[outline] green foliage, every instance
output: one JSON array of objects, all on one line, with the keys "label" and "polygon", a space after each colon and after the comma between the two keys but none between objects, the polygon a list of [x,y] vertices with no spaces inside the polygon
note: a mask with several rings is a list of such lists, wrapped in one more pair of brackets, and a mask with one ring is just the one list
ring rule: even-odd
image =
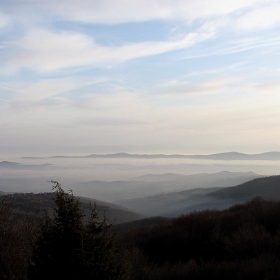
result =
[{"label": "green foliage", "polygon": [[33,264],[30,271],[30,279],[101,279],[99,280],[127,279],[127,269],[125,259],[118,254],[115,245],[113,237],[109,233],[110,225],[106,225],[106,219],[100,222],[98,221],[97,214],[95,207],[92,208],[91,215],[88,221],[84,221],[84,214],[79,201],[74,198],[72,191],[65,193],[58,182],[51,182],[54,184],[53,188],[55,191],[54,201],[55,205],[54,212],[54,216],[51,218],[46,214],[43,220],[41,228],[41,234],[34,250],[33,260]]}]

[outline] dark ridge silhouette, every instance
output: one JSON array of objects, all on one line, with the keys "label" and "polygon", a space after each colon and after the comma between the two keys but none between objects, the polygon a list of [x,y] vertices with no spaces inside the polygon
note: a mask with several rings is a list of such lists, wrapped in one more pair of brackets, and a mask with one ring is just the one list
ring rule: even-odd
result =
[{"label": "dark ridge silhouette", "polygon": [[[237,185],[245,182],[257,177],[261,177],[262,176],[251,172],[229,172],[223,171],[221,172],[211,174],[205,173],[191,175],[173,176],[169,174],[165,175],[156,175],[154,174],[145,176],[140,178],[136,178],[132,181],[115,181],[111,182],[99,181],[94,181],[80,184],[74,189],[84,193],[89,197],[96,197],[103,201],[111,201],[114,203],[130,208],[131,203],[133,205],[132,199],[136,199],[154,195],[161,195],[164,193],[171,193],[171,192],[188,190],[196,188],[227,187]],[[150,215],[159,215],[154,213]]]},{"label": "dark ridge silhouette", "polygon": [[227,189],[222,189],[212,193],[209,195],[216,197],[220,199],[239,199],[237,198],[246,199],[251,199],[257,196],[261,197],[265,199],[280,199],[280,176],[279,175],[275,176],[271,176],[262,178],[258,178],[244,183],[240,185],[226,188]]},{"label": "dark ridge silhouette", "polygon": [[1,163],[0,161],[0,168],[15,169],[35,169],[47,167],[51,166],[53,164],[46,163],[48,164],[31,165],[27,165],[15,162],[6,161],[2,161]]},{"label": "dark ridge silhouette", "polygon": [[[12,207],[14,212],[14,216],[21,220],[25,218],[27,214],[35,214],[42,213],[46,211],[51,214],[54,204],[52,199],[53,197],[53,193],[41,193],[37,194],[31,193],[14,193],[12,194],[2,194],[1,199],[4,199],[5,202],[10,203]],[[96,203],[96,208],[98,212],[99,217],[101,221],[105,213],[108,222],[116,224],[141,219],[145,217],[144,215],[138,214],[127,209],[123,207],[112,204],[106,202],[98,201],[88,198],[77,197],[80,201],[82,206],[85,210],[85,214],[89,216],[90,212],[89,203],[93,204]]]},{"label": "dark ridge silhouette", "polygon": [[221,172],[213,173],[201,173],[189,175],[177,174],[173,173],[157,174],[147,174],[140,176],[132,178],[134,180],[138,180],[148,182],[162,182],[166,181],[171,182],[175,182],[182,181],[187,182],[191,181],[198,180],[202,182],[203,179],[211,180],[212,179],[217,179],[219,178],[220,180],[224,179],[224,185],[232,179],[243,178],[241,177],[252,179],[257,177],[261,177],[261,175],[259,175],[251,171],[247,172],[239,172],[219,171]]},{"label": "dark ridge silhouette", "polygon": [[[171,154],[134,154],[124,153],[102,154],[92,154],[84,156],[75,156],[59,155],[53,156],[50,158],[125,158],[148,159],[164,159],[181,158],[198,159],[221,160],[280,160],[280,152],[276,151],[271,152],[267,152],[256,154],[248,154],[236,152],[228,152],[211,154],[207,155],[193,155]],[[24,157],[30,159],[33,157]]]},{"label": "dark ridge silhouette", "polygon": [[186,214],[196,210],[197,211],[208,209],[224,209],[236,204],[245,202],[255,197],[260,197],[264,199],[280,199],[280,176],[268,176],[270,177],[257,178],[241,184],[230,187],[208,188],[197,188],[189,190],[176,192],[164,193],[156,195],[139,198],[120,201],[118,203],[137,212],[152,216],[156,215],[163,216],[175,217],[182,214]]},{"label": "dark ridge silhouette", "polygon": [[0,168],[5,168],[18,167],[19,164],[20,166],[20,163],[7,161],[3,161],[1,162],[0,163]]}]

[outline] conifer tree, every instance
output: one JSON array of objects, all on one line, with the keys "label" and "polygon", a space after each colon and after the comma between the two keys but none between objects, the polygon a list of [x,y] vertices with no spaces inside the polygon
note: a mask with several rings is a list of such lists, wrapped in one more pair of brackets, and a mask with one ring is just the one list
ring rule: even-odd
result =
[{"label": "conifer tree", "polygon": [[67,193],[63,190],[58,182],[52,181],[55,192],[53,200],[55,204],[53,218],[46,214],[42,222],[41,233],[40,237],[34,249],[33,262],[30,272],[30,279],[96,279],[100,280],[127,279],[127,267],[125,258],[118,254],[115,245],[113,237],[109,232],[111,225],[106,224],[106,217],[99,223],[95,206],[91,210],[91,215],[88,221],[85,221],[83,212],[79,200],[75,199],[71,190]]}]

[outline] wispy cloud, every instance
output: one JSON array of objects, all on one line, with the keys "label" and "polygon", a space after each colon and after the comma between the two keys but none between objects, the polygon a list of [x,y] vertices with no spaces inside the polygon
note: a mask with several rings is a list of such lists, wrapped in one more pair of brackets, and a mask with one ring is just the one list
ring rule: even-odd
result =
[{"label": "wispy cloud", "polygon": [[90,65],[95,66],[106,65],[125,61],[136,58],[159,54],[174,50],[182,49],[190,46],[196,43],[209,39],[212,34],[202,33],[190,33],[179,41],[155,42],[144,42],[124,45],[120,47],[106,47],[96,44],[92,38],[83,34],[71,32],[64,32],[56,33],[49,31],[38,29],[34,29],[28,33],[25,37],[11,43],[11,46],[16,47],[21,50],[6,62],[7,69],[29,68],[40,71],[55,71],[64,68],[71,67],[88,66]]},{"label": "wispy cloud", "polygon": [[7,15],[1,12],[1,9],[0,12],[0,28],[2,28],[8,25],[10,21],[10,17]]},{"label": "wispy cloud", "polygon": [[238,18],[237,23],[237,28],[244,29],[264,29],[272,27],[276,26],[275,25],[280,23],[280,16],[279,18],[280,10],[280,5],[279,1],[268,1],[267,6],[262,6],[256,9],[252,10]]},{"label": "wispy cloud", "polygon": [[74,89],[76,85],[72,82],[68,80],[58,79],[51,79],[49,80],[44,80],[34,84],[25,87],[19,90],[19,94],[17,95],[13,98],[13,102],[18,103],[29,103],[38,101],[55,96],[55,95],[63,93],[68,91]]},{"label": "wispy cloud", "polygon": [[193,147],[197,145],[218,148],[222,142],[228,147],[237,144],[248,146],[255,141],[259,147],[270,137],[272,143],[279,143],[279,58],[280,40],[279,25],[280,4],[278,0],[130,0],[59,0],[9,0],[0,3],[0,107],[0,127],[5,133],[3,142],[8,147],[13,139],[13,147],[20,147],[21,143],[43,145],[63,146],[81,141],[88,147],[96,145],[132,145],[169,148],[178,144],[182,147],[188,142]]},{"label": "wispy cloud", "polygon": [[81,0],[77,6],[77,0],[63,0],[59,1],[49,0],[36,1],[28,0],[19,1],[15,0],[10,0],[11,9],[18,9],[18,12],[31,13],[35,10],[39,11],[43,15],[47,13],[51,13],[64,19],[82,21],[102,23],[119,23],[135,21],[162,20],[182,20],[187,21],[227,14],[253,7],[255,5],[270,3],[274,1],[262,0],[238,0],[234,1],[230,0],[219,1],[213,0],[198,0],[194,1],[190,0],[187,1],[183,0],[155,0],[151,1],[145,0],[130,0],[132,1],[122,0],[117,1],[111,0]]},{"label": "wispy cloud", "polygon": [[186,96],[209,95],[216,94],[223,92],[225,92],[242,80],[241,78],[227,78],[225,79],[220,79],[207,81],[199,83],[193,83],[191,84],[187,82],[183,83],[178,82],[178,83],[174,82],[170,84],[167,84],[163,85],[163,90],[161,93],[174,96],[178,95],[181,96],[183,95]]},{"label": "wispy cloud", "polygon": [[263,92],[267,93],[271,95],[275,95],[275,96],[279,97],[279,101],[280,99],[280,80],[274,80],[276,81],[272,81],[260,84],[257,84],[255,87],[259,90]]}]

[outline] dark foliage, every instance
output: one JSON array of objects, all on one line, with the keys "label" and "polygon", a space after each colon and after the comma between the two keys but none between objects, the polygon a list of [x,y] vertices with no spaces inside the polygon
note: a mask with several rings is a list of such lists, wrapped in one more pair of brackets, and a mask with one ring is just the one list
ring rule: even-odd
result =
[{"label": "dark foliage", "polygon": [[194,213],[137,229],[123,234],[119,238],[119,243],[131,252],[132,269],[133,273],[132,279],[233,279],[280,279],[280,201],[267,201],[257,198],[245,204],[233,206],[227,210],[220,211],[210,210]]},{"label": "dark foliage", "polygon": [[25,221],[19,223],[14,217],[12,213],[12,208],[5,200],[1,200],[0,203],[0,279],[4,280],[19,279],[23,280],[27,278],[27,274],[32,255],[32,248],[39,234],[38,219],[34,217],[26,217]]},{"label": "dark foliage", "polygon": [[111,279],[127,279],[127,273],[126,264],[124,258],[117,253],[113,237],[109,233],[110,225],[106,225],[106,219],[100,222],[97,219],[97,213],[94,206],[89,220],[85,224],[84,219],[84,214],[80,206],[80,202],[74,198],[71,191],[68,193],[64,192],[59,183],[53,181],[55,192],[54,201],[55,205],[53,219],[46,215],[41,226],[41,234],[35,247],[30,274],[30,279],[98,279],[102,280]]},{"label": "dark foliage", "polygon": [[[15,218],[19,220],[24,221],[27,214],[30,216],[34,215],[43,214],[47,211],[47,212],[51,217],[53,214],[55,205],[53,200],[54,194],[53,192],[49,193],[15,193],[1,196],[6,202],[10,204],[13,209],[12,214]],[[113,223],[115,224],[127,222],[144,218],[143,216],[122,208],[116,205],[100,201],[96,201],[96,205],[96,209],[98,213],[98,218],[101,220],[103,217],[105,211],[106,218],[108,223]],[[84,212],[85,218],[90,217],[91,213],[90,202],[94,203],[95,201],[94,199],[86,198],[82,197],[78,198],[75,198],[79,199],[80,205]]]},{"label": "dark foliage", "polygon": [[[53,198],[53,209],[50,216],[46,211],[45,215],[27,215],[23,218],[22,212],[16,211],[12,204],[14,202],[21,204],[26,205],[26,200],[22,199],[22,195],[2,196],[0,203],[0,279],[7,280],[50,279],[95,279],[99,280],[128,279],[128,265],[125,253],[118,253],[115,243],[115,238],[110,232],[111,225],[107,225],[105,215],[103,220],[99,221],[95,207],[91,207],[91,214],[86,218],[78,200],[74,198],[72,192],[65,193],[61,187],[57,182],[53,182],[55,191]],[[49,205],[50,194],[46,194],[46,199],[43,200],[43,205]],[[27,194],[29,199],[34,199],[38,206],[42,207],[41,203],[37,201],[35,196]],[[27,213],[33,213],[34,209],[28,208]]]},{"label": "dark foliage", "polygon": [[[266,201],[258,198],[241,205],[236,205],[226,210],[220,211],[216,210],[196,212],[174,219],[152,219],[137,228],[122,228],[123,232],[115,237],[111,234],[111,229],[104,219],[99,221],[97,213],[93,205],[89,219],[85,217],[79,201],[74,198],[71,191],[67,193],[63,191],[59,184],[55,182],[54,211],[50,217],[47,212],[42,218],[31,217],[18,221],[12,213],[12,209],[7,201],[1,201],[0,206],[0,279],[26,280],[31,279],[94,279],[169,280],[191,279],[196,280],[226,279],[233,280],[273,280],[280,279],[280,201]],[[131,276],[128,276],[127,250],[129,255]]]}]

